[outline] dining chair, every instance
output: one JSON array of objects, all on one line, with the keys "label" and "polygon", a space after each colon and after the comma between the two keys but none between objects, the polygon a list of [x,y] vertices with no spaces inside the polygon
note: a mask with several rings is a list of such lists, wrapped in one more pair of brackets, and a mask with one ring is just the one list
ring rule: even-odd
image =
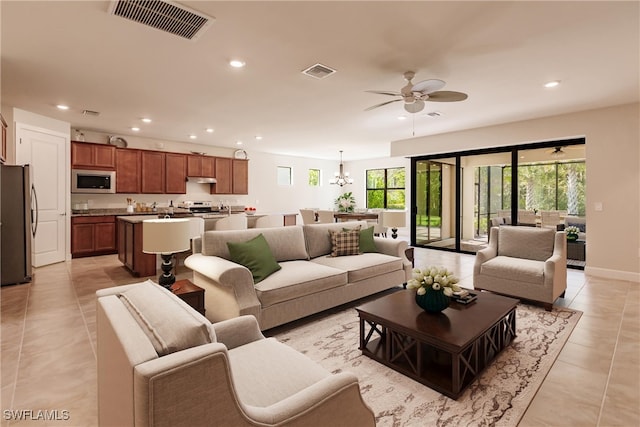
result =
[{"label": "dining chair", "polygon": [[247,220],[247,216],[243,213],[241,214],[232,214],[226,217],[219,219],[214,223],[213,228],[215,230],[239,230],[248,228]]},{"label": "dining chair", "polygon": [[374,235],[386,237],[387,233],[387,227],[382,226],[382,213],[383,209],[374,208],[369,210],[372,213],[376,213],[378,216],[376,220],[367,220],[367,224],[374,227]]},{"label": "dining chair", "polygon": [[315,210],[311,209],[299,209],[302,218],[303,224],[312,224],[316,223],[316,217]]},{"label": "dining chair", "polygon": [[331,223],[335,222],[334,215],[335,212],[332,210],[318,210],[318,223]]},{"label": "dining chair", "polygon": [[277,214],[273,214],[271,215],[267,215],[256,218],[255,224],[255,228],[271,228],[280,227],[284,226],[284,222],[283,215]]}]

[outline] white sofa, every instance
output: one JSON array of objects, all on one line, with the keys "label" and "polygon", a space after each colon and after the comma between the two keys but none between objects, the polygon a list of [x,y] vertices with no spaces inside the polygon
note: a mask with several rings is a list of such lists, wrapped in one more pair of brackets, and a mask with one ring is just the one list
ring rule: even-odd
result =
[{"label": "white sofa", "polygon": [[555,300],[564,294],[567,282],[566,259],[566,234],[551,229],[522,226],[509,226],[491,227],[488,247],[477,252],[474,267],[474,289],[486,290],[514,297],[543,303],[546,310],[550,311]]},{"label": "white sofa", "polygon": [[272,338],[264,338],[253,316],[244,316],[213,324],[173,294],[150,281],[142,283],[98,290],[96,311],[97,331],[98,416],[100,426],[136,427],[156,426],[375,426],[374,414],[361,398],[357,377],[347,372],[332,374],[300,353]]},{"label": "white sofa", "polygon": [[[185,266],[194,271],[193,282],[205,290],[205,306],[207,318],[213,322],[248,314],[255,316],[262,331],[402,284],[411,278],[412,265],[405,255],[407,241],[374,237],[377,252],[335,257],[328,256],[331,251],[330,230],[338,231],[359,226],[363,229],[369,227],[364,220],[343,223],[321,224],[229,231],[206,231],[200,239],[194,239],[193,254],[185,260]],[[231,261],[227,243],[245,242],[262,233],[277,262],[282,268],[256,284],[249,269]]]}]

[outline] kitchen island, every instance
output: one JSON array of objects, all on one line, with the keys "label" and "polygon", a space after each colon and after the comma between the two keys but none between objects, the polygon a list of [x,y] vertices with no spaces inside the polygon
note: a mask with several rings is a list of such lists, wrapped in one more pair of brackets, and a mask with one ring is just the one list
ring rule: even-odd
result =
[{"label": "kitchen island", "polygon": [[157,254],[147,254],[142,251],[143,221],[155,218],[154,216],[146,215],[128,215],[117,217],[118,243],[118,258],[131,273],[137,277],[141,277],[154,276],[156,273],[157,259]]}]

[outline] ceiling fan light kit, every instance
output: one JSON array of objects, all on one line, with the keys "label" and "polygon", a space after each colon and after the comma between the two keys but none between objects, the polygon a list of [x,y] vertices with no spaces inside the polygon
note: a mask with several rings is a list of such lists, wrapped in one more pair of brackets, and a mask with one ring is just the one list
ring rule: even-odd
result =
[{"label": "ceiling fan light kit", "polygon": [[435,79],[423,80],[413,85],[412,80],[415,75],[414,71],[408,71],[404,73],[404,77],[407,83],[399,92],[385,91],[366,91],[371,93],[397,97],[397,99],[380,103],[364,110],[367,111],[398,101],[404,101],[404,109],[408,112],[414,114],[423,110],[425,105],[425,101],[440,102],[457,102],[465,100],[469,96],[465,93],[452,91],[440,91],[446,84],[443,80]]},{"label": "ceiling fan light kit", "polygon": [[344,152],[340,149],[340,160],[339,171],[335,172],[335,176],[329,182],[333,185],[337,185],[341,187],[348,184],[353,184],[353,178],[349,177],[349,172],[344,172],[344,167],[342,159],[342,153]]}]

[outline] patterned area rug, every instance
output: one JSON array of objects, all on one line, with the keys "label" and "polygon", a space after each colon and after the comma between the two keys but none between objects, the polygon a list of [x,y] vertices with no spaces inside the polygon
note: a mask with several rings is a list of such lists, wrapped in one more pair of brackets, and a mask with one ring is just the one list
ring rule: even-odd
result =
[{"label": "patterned area rug", "polygon": [[331,372],[349,371],[358,376],[364,401],[375,411],[377,427],[391,426],[516,426],[527,408],[578,321],[582,312],[556,307],[550,313],[538,307],[521,304],[517,308],[517,336],[510,346],[504,349],[475,381],[466,390],[458,400],[453,400],[362,355],[359,349],[359,324],[356,310],[352,307],[315,316],[310,320],[295,323],[287,329],[279,328],[272,330],[270,335],[275,337],[311,358]]}]

